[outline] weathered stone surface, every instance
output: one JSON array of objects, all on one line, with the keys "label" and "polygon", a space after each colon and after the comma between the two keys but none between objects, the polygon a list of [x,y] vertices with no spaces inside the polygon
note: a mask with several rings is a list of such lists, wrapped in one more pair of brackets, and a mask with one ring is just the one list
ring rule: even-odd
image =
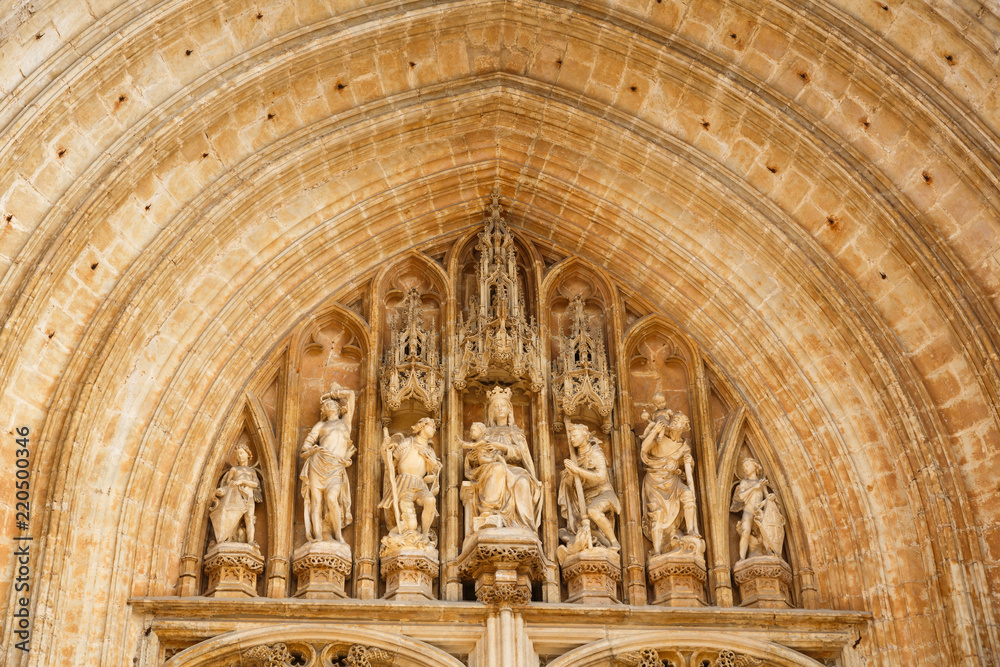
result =
[{"label": "weathered stone surface", "polygon": [[[657,387],[644,368],[670,358],[685,369],[696,450],[698,507],[730,500],[728,459],[740,438],[769,443],[768,471],[785,501],[795,596],[805,607],[868,610],[875,616],[850,657],[872,665],[980,665],[1000,654],[1000,505],[997,501],[1000,296],[997,9],[987,4],[841,0],[826,3],[639,1],[577,5],[543,2],[364,3],[281,0],[150,3],[54,0],[10,3],[0,14],[0,384],[4,431],[31,428],[31,517],[21,532],[15,475],[0,475],[0,512],[8,531],[32,536],[32,656],[18,654],[10,628],[1,639],[9,662],[120,665],[162,659],[147,629],[126,603],[130,597],[187,596],[182,624],[213,605],[263,600],[204,600],[208,479],[217,484],[231,437],[249,419],[267,476],[259,525],[267,603],[295,594],[296,491],[279,502],[268,493],[296,485],[295,458],[314,408],[279,399],[316,357],[334,360],[322,369],[364,393],[375,421],[379,321],[374,287],[386,266],[414,249],[437,284],[443,314],[458,301],[446,291],[450,242],[473,229],[489,191],[498,186],[519,231],[542,250],[525,258],[525,273],[537,279],[537,311],[548,304],[549,271],[569,270],[578,257],[607,273],[607,325],[623,342],[608,358],[642,403]],[[378,597],[377,429],[374,421],[356,424],[359,459],[352,473],[357,522],[348,530],[357,603]],[[722,608],[733,600],[726,518],[701,516],[707,547],[707,601]],[[638,525],[622,521],[623,587],[634,612],[647,602],[646,549]],[[616,398],[610,435],[617,482],[640,475],[629,427],[643,406]],[[461,517],[441,513],[442,598],[458,604],[463,594],[451,568],[462,538]],[[643,331],[653,315],[664,330],[683,332],[695,352],[656,357]],[[559,454],[548,405],[534,408],[540,460]],[[545,501],[539,534],[548,549],[560,527],[554,499]],[[350,323],[328,339],[322,328],[331,300]],[[461,469],[444,470],[441,495],[457,506]],[[17,568],[13,539],[0,540],[0,567]],[[638,495],[619,484],[625,517],[640,511]],[[15,576],[0,576],[0,599],[13,610]],[[17,447],[0,447],[2,469],[16,471]],[[558,573],[545,573],[545,599],[559,598]],[[449,443],[465,423],[441,424]],[[309,339],[304,322],[318,322],[319,340]],[[539,319],[542,350],[552,324]]]}]

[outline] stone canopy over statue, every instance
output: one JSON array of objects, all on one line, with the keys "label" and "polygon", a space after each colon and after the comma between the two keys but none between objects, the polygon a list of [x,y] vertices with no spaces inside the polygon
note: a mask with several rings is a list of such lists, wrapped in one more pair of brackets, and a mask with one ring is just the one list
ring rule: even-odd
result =
[{"label": "stone canopy over statue", "polygon": [[515,424],[510,388],[498,387],[487,392],[487,423],[473,423],[469,433],[471,441],[461,443],[465,453],[465,499],[470,525],[466,527],[474,532],[487,525],[498,527],[518,527],[537,532],[541,513],[541,484],[537,479],[525,433]]}]

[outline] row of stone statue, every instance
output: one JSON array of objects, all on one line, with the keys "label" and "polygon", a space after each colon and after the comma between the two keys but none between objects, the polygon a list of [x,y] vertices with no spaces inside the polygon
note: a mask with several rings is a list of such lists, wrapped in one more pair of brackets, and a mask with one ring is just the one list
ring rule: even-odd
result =
[{"label": "row of stone statue", "polygon": [[[654,396],[654,413],[643,412],[640,455],[645,471],[641,487],[643,531],[652,544],[647,566],[655,591],[654,602],[673,604],[704,604],[705,543],[698,529],[693,457],[688,438],[689,420],[682,412],[666,409],[662,393]],[[351,551],[342,531],[352,522],[350,485],[347,472],[356,450],[350,433],[355,404],[354,392],[336,386],[321,397],[321,417],[302,443],[300,479],[306,541],[293,555],[293,570],[299,578],[298,594],[309,597],[344,596],[344,579],[351,572]],[[543,487],[537,476],[525,432],[515,423],[511,388],[498,386],[487,392],[486,421],[473,423],[462,445],[465,479],[460,493],[465,512],[466,553],[474,547],[470,538],[492,535],[505,543],[536,545],[541,516]],[[435,421],[425,417],[416,422],[409,435],[384,431],[381,453],[384,469],[381,503],[387,529],[380,552],[388,597],[411,600],[429,597],[439,568],[435,524],[442,466],[434,450]],[[615,525],[622,508],[600,440],[586,425],[565,422],[569,448],[556,495],[563,521],[557,555],[573,599],[588,603],[613,602],[621,565]],[[227,573],[221,571],[237,551],[244,566],[259,555],[254,543],[254,509],[261,498],[259,474],[250,464],[250,450],[239,446],[232,466],[222,478],[210,510],[215,556],[225,553],[231,557],[216,569],[216,589]],[[742,513],[738,523],[740,563],[763,557],[781,564],[785,518],[755,459],[743,460],[743,478],[733,492],[731,511]],[[789,574],[778,573],[776,592],[786,599]],[[574,568],[589,576],[572,579]],[[537,559],[545,560],[538,545]]]}]

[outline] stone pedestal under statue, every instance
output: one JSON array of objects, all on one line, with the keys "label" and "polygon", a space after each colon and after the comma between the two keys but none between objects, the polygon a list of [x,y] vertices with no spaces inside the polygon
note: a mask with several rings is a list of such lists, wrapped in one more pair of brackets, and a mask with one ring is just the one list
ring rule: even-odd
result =
[{"label": "stone pedestal under statue", "polygon": [[257,545],[235,542],[224,542],[212,546],[206,554],[204,568],[208,578],[208,585],[206,593],[207,597],[229,598],[257,597],[257,576],[264,570],[264,559]]},{"label": "stone pedestal under statue", "polygon": [[459,576],[464,580],[474,580],[477,599],[482,603],[504,607],[509,607],[527,604],[531,599],[533,582],[543,580],[546,566],[541,544],[535,533],[519,527],[491,528],[487,527],[477,531],[467,538],[457,562]]},{"label": "stone pedestal under statue", "polygon": [[707,579],[706,563],[704,558],[705,544],[702,538],[695,536],[683,536],[674,541],[675,547],[668,553],[650,556],[647,564],[648,576],[654,588],[653,604],[676,607],[706,606],[705,584]]},{"label": "stone pedestal under statue", "polygon": [[428,545],[423,548],[419,546],[395,545],[385,542],[380,552],[381,573],[386,583],[385,599],[400,601],[419,601],[436,599],[433,592],[433,584],[438,575],[439,569],[438,550]]},{"label": "stone pedestal under statue", "polygon": [[347,544],[333,541],[307,542],[293,552],[292,570],[297,578],[298,583],[295,596],[307,598],[346,598],[345,581],[350,574],[352,567],[351,550]]},{"label": "stone pedestal under statue", "polygon": [[610,605],[618,603],[618,584],[621,580],[620,554],[618,550],[601,547],[594,547],[560,558],[563,579],[567,586],[568,593],[566,602],[593,605]]},{"label": "stone pedestal under statue", "polygon": [[772,555],[751,557],[738,562],[734,567],[734,578],[739,588],[742,600],[740,606],[763,608],[785,609],[791,607],[790,587],[792,582],[792,574],[790,566],[781,558]]}]

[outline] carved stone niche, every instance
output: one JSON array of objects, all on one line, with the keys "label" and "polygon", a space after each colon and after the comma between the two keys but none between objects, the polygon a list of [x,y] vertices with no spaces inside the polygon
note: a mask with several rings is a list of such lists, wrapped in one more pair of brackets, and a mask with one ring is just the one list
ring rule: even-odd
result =
[{"label": "carved stone niche", "polygon": [[546,564],[541,544],[537,537],[521,528],[488,528],[480,529],[467,538],[462,552],[457,562],[459,576],[464,580],[474,579],[477,599],[484,604],[500,607],[512,607],[527,604],[531,599],[533,582],[543,580]]}]

